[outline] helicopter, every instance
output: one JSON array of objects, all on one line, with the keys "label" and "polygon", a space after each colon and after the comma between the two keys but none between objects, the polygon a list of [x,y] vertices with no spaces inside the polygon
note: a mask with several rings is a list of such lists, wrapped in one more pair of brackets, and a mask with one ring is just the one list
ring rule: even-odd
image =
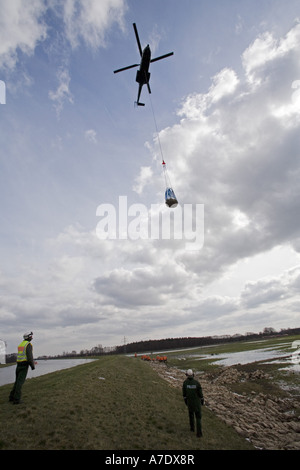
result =
[{"label": "helicopter", "polygon": [[150,63],[166,58],[174,54],[173,52],[151,59],[151,52],[149,44],[142,51],[142,49],[137,29],[135,22],[133,26],[141,58],[141,62],[139,64],[135,64],[115,70],[114,73],[116,73],[136,67],[140,67],[136,75],[136,81],[139,85],[137,99],[135,103],[139,106],[145,106],[145,104],[139,101],[143,85],[147,85],[148,90],[151,95],[151,91],[149,83],[150,77],[149,69]]}]

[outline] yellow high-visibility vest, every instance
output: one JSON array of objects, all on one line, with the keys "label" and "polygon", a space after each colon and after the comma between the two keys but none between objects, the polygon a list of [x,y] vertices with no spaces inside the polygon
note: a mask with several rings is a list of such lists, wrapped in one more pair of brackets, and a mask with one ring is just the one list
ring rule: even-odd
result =
[{"label": "yellow high-visibility vest", "polygon": [[26,352],[27,346],[29,343],[29,342],[24,340],[23,343],[22,341],[18,347],[17,362],[23,362],[27,361],[27,356]]}]

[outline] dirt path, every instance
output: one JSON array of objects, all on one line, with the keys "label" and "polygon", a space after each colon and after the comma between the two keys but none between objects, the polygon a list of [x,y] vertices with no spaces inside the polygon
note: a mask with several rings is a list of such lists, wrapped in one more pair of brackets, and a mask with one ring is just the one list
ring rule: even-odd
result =
[{"label": "dirt path", "polygon": [[[227,367],[218,377],[213,379],[208,375],[204,374],[199,378],[205,399],[205,405],[227,424],[232,427],[242,436],[250,441],[257,448],[269,450],[300,450],[300,418],[295,415],[295,409],[299,407],[299,398],[279,398],[262,393],[258,394],[254,393],[246,396],[234,393],[229,389],[228,384],[242,380],[258,380],[266,377],[260,370],[249,374],[241,373],[234,367]],[[181,389],[185,376],[181,370],[154,362],[150,364],[157,372],[164,379],[172,386]]]}]

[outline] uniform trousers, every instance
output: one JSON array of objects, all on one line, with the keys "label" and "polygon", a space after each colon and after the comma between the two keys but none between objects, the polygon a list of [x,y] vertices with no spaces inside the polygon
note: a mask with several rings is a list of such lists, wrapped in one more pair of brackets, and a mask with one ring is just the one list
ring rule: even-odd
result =
[{"label": "uniform trousers", "polygon": [[196,418],[196,427],[197,435],[201,435],[202,433],[201,415],[201,411],[199,410],[197,410],[195,411],[190,409],[188,410],[189,414],[190,427],[191,431],[193,431],[195,430],[194,421],[194,414]]},{"label": "uniform trousers", "polygon": [[10,393],[9,400],[15,402],[15,403],[19,403],[21,399],[22,389],[22,387],[26,379],[29,365],[27,362],[22,363],[22,362],[18,363],[17,364],[16,371],[16,375],[15,382],[13,388]]}]

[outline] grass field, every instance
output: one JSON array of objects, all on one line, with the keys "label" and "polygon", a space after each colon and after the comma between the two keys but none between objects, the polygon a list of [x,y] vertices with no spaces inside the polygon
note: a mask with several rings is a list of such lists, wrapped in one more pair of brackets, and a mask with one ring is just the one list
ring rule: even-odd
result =
[{"label": "grass field", "polygon": [[187,411],[182,398],[180,390],[171,387],[146,363],[137,358],[131,358],[120,356],[105,356],[91,363],[27,380],[23,388],[23,398],[24,404],[15,406],[7,401],[11,385],[0,386],[0,407],[1,413],[0,450],[74,450],[198,450],[241,450],[252,449],[251,445],[231,428],[227,426],[205,407],[203,407],[203,436],[200,440],[189,429]]}]

